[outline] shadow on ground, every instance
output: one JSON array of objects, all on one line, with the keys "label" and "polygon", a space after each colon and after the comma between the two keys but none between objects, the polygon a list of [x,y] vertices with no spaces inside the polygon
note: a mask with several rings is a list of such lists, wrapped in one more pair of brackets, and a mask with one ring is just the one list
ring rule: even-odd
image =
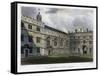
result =
[{"label": "shadow on ground", "polygon": [[68,63],[81,62],[92,62],[93,60],[93,58],[77,57],[78,56],[71,56],[69,57],[34,57],[21,59],[21,64],[23,65],[36,64],[46,64],[59,63]]}]

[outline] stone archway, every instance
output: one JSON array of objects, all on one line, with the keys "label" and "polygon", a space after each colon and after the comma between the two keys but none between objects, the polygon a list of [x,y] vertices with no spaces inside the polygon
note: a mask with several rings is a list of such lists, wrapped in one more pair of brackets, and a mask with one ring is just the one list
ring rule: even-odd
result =
[{"label": "stone archway", "polygon": [[84,45],[82,47],[83,54],[87,54],[87,47],[88,46]]},{"label": "stone archway", "polygon": [[27,57],[29,56],[29,52],[30,48],[28,44],[25,44],[24,47],[24,52],[25,52],[24,56]]},{"label": "stone archway", "polygon": [[51,45],[48,49],[48,55],[53,55],[53,49]]}]

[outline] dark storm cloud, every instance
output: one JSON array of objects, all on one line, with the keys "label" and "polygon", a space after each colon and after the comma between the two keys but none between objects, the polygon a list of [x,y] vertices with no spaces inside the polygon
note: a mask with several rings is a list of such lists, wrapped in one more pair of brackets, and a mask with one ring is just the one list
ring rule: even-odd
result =
[{"label": "dark storm cloud", "polygon": [[73,31],[75,29],[83,28],[84,29],[88,28],[89,30],[93,30],[93,11],[92,10],[88,10],[76,9],[56,9],[58,10],[54,10],[56,11],[52,13],[53,12],[49,12],[49,21],[52,22],[53,25],[50,26],[54,27],[58,29],[66,32],[67,31]]},{"label": "dark storm cloud", "polygon": [[53,8],[49,8],[49,10],[45,12],[48,13],[56,13],[61,9]]},{"label": "dark storm cloud", "polygon": [[22,12],[21,10],[23,16],[35,17],[37,13],[37,9],[33,7],[23,7],[21,8]]},{"label": "dark storm cloud", "polygon": [[[45,22],[45,24],[52,27],[66,32],[71,31],[75,30],[73,29],[82,28],[88,28],[89,30],[93,30],[93,20],[94,14],[93,10],[89,9],[88,10],[86,9],[77,9],[63,8],[45,8],[39,7],[41,8],[31,7],[22,7],[22,15],[33,17],[35,18],[38,12],[40,11],[40,14],[41,12],[43,22]],[[39,9],[41,10],[38,10]]]}]

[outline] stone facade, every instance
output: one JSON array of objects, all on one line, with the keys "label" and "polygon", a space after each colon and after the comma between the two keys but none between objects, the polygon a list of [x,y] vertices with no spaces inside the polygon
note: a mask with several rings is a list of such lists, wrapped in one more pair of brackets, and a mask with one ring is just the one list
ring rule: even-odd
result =
[{"label": "stone facade", "polygon": [[77,32],[79,31],[72,33],[66,33],[62,31],[55,29],[46,25],[42,21],[42,17],[39,12],[37,16],[36,15],[36,19],[30,18],[32,17],[22,16],[21,19],[21,57],[23,58],[27,57],[40,56],[65,56],[67,57],[71,55],[75,55],[82,56],[84,55],[92,57],[93,49],[93,37],[92,39],[93,33],[89,31],[85,32],[81,31],[83,32]]},{"label": "stone facade", "polygon": [[44,49],[48,52],[47,55],[57,56],[58,54],[59,56],[62,55],[63,56],[64,55],[68,56],[69,54],[69,50],[68,52],[69,48],[68,45],[69,47],[68,43],[69,39],[67,36],[67,33],[62,32],[53,28],[46,26],[45,26],[44,30],[46,31],[45,34],[46,41],[45,39],[46,43],[46,49]]},{"label": "stone facade", "polygon": [[92,57],[93,55],[93,32],[91,31],[85,31],[83,32],[77,32],[71,33],[69,34],[70,38],[70,45],[69,43],[70,47],[70,51],[71,55],[73,55],[77,56],[75,55],[80,56]]},{"label": "stone facade", "polygon": [[40,13],[39,13],[36,18],[38,19],[34,19],[26,16],[22,16],[21,21],[21,53],[22,57],[21,55],[22,58],[26,57],[37,56],[55,56],[62,55],[63,57],[64,53],[67,57],[68,51],[68,40],[67,33],[60,31],[46,25],[42,22],[42,19]]}]

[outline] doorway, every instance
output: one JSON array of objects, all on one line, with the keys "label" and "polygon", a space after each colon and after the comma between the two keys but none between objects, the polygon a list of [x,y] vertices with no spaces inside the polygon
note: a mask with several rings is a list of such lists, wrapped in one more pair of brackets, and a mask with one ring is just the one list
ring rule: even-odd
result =
[{"label": "doorway", "polygon": [[51,55],[51,51],[49,49],[48,54],[49,55]]},{"label": "doorway", "polygon": [[53,55],[53,48],[49,48],[48,53],[48,55]]},{"label": "doorway", "polygon": [[28,57],[29,56],[28,52],[29,54],[29,49],[25,49],[25,57]]},{"label": "doorway", "polygon": [[83,45],[82,50],[83,50],[83,54],[87,54],[87,49],[86,45]]}]

